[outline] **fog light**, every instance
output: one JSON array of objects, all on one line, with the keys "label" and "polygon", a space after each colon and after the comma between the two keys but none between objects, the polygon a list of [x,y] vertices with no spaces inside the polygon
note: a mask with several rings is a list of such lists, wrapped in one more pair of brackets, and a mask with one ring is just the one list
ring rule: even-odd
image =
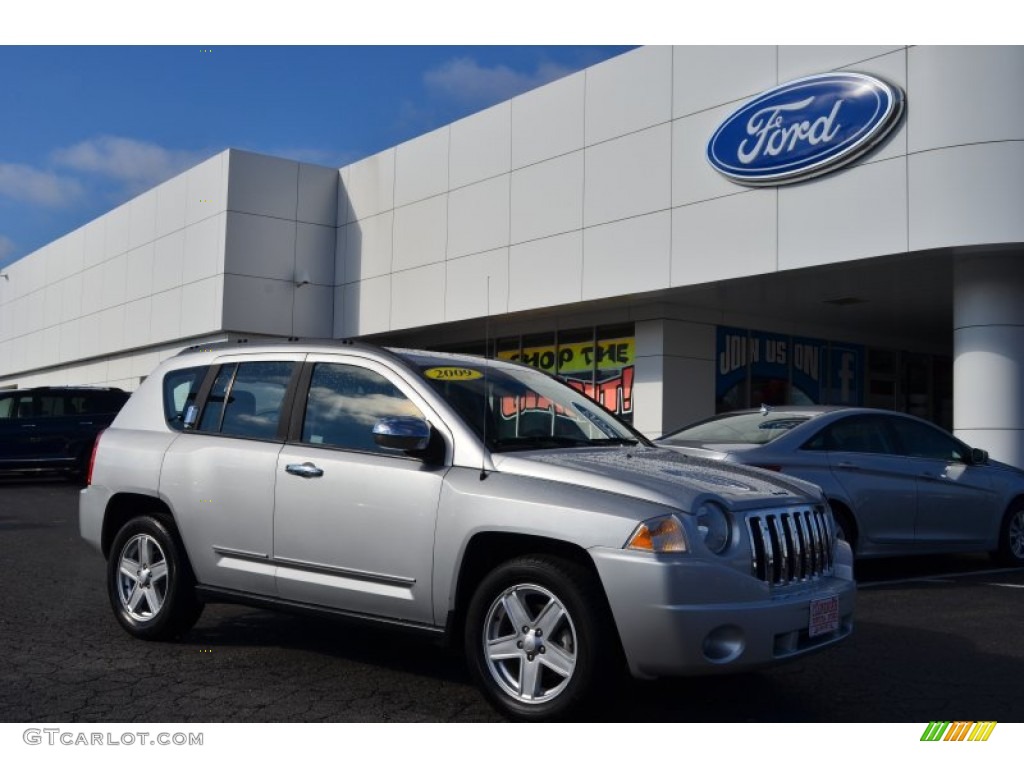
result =
[{"label": "fog light", "polygon": [[735,660],[742,654],[745,648],[745,641],[742,630],[738,627],[733,625],[725,625],[715,629],[706,636],[703,643],[703,651],[705,658],[714,663],[727,663]]}]

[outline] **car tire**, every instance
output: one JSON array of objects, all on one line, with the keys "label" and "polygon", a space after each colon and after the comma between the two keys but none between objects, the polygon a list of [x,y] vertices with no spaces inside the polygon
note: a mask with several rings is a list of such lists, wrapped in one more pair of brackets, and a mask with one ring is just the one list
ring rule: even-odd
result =
[{"label": "car tire", "polygon": [[489,701],[502,713],[515,720],[546,720],[563,718],[604,689],[610,689],[619,676],[614,651],[615,631],[605,606],[606,602],[595,576],[586,567],[567,559],[540,555],[515,558],[495,568],[482,581],[469,602],[465,628],[465,648],[470,669]]},{"label": "car tire", "polygon": [[1024,566],[1024,500],[1017,500],[1012,503],[1004,516],[1000,532],[999,546],[997,557],[1002,563],[1013,566]]},{"label": "car tire", "polygon": [[158,640],[173,639],[188,631],[196,622],[204,607],[195,594],[195,579],[181,540],[169,519],[162,516],[146,515],[130,519],[118,532],[111,547],[107,570],[108,594],[116,619],[132,635],[143,639]]}]

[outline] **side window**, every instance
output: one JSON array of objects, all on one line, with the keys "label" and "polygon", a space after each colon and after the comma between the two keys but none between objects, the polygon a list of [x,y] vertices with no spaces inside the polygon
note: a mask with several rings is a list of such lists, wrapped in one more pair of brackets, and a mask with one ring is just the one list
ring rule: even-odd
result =
[{"label": "side window", "polygon": [[295,366],[294,362],[278,362],[272,361],[243,362],[222,367],[218,373],[200,424],[200,430],[238,437],[253,437],[272,438],[278,431],[278,422],[281,417],[281,407]]},{"label": "side window", "polygon": [[165,418],[169,426],[180,431],[184,428],[184,419],[187,408],[195,402],[200,387],[205,377],[208,367],[203,366],[171,371],[165,377],[163,381],[163,395]]},{"label": "side window", "polygon": [[47,394],[38,398],[39,401],[36,415],[39,417],[52,417],[65,415],[65,396],[62,394]]},{"label": "side window", "polygon": [[836,422],[825,428],[819,436],[823,439],[824,449],[832,451],[883,454],[896,454],[884,424],[880,418],[873,416],[852,416]]},{"label": "side window", "polygon": [[227,401],[221,431],[225,434],[250,437],[273,438],[276,433],[285,395],[295,364],[291,362],[267,362],[240,363]]},{"label": "side window", "polygon": [[83,415],[110,414],[118,412],[127,400],[129,395],[125,392],[100,390],[95,392],[91,392],[84,396],[78,396],[71,398],[70,403],[73,409],[68,412]]},{"label": "side window", "polygon": [[828,449],[828,438],[832,427],[826,427],[820,431],[813,437],[800,447],[804,450],[824,451]]},{"label": "side window", "polygon": [[224,404],[226,395],[234,376],[237,366],[236,364],[221,366],[207,399],[198,428],[202,432],[216,432],[220,430]]},{"label": "side window", "polygon": [[14,394],[4,396],[0,396],[0,419],[9,419],[13,417],[14,413]]},{"label": "side window", "polygon": [[951,436],[927,424],[903,418],[891,417],[889,421],[899,440],[905,455],[921,458],[966,462],[967,454],[964,446]]},{"label": "side window", "polygon": [[419,409],[388,380],[376,372],[350,365],[317,363],[314,367],[306,406],[301,439],[305,443],[335,447],[352,450],[391,454],[395,451],[377,446],[371,431],[378,420],[385,417],[423,417]]},{"label": "side window", "polygon": [[36,417],[36,412],[37,398],[31,395],[22,395],[17,398],[17,403],[14,415],[15,418],[24,419],[30,419]]},{"label": "side window", "polygon": [[291,362],[260,361],[222,366],[219,371],[200,422],[200,431],[209,431],[231,436],[263,438],[273,438],[276,434],[284,397],[295,364]]}]

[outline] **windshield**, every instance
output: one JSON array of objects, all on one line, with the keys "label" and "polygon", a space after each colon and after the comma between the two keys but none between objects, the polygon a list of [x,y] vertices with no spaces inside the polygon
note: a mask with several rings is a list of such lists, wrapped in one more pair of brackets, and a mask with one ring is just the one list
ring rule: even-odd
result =
[{"label": "windshield", "polygon": [[811,414],[787,412],[749,413],[726,414],[688,427],[664,437],[661,442],[671,444],[704,443],[755,444],[766,444],[779,437],[794,427],[811,419]]},{"label": "windshield", "polygon": [[463,357],[451,358],[402,353],[430,386],[443,397],[492,452],[558,447],[635,444],[647,440],[582,393],[541,372],[525,367]]}]

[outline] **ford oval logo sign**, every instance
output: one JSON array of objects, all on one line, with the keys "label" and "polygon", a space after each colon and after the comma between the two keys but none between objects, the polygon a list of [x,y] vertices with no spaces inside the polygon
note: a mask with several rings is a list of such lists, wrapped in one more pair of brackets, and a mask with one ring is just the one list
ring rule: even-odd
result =
[{"label": "ford oval logo sign", "polygon": [[847,164],[874,146],[896,125],[903,110],[904,99],[901,91],[871,76],[855,73],[833,72],[791,81],[765,92],[735,112],[719,126],[707,145],[707,160],[721,173],[733,181],[748,185],[775,185],[795,182],[822,174]]}]

